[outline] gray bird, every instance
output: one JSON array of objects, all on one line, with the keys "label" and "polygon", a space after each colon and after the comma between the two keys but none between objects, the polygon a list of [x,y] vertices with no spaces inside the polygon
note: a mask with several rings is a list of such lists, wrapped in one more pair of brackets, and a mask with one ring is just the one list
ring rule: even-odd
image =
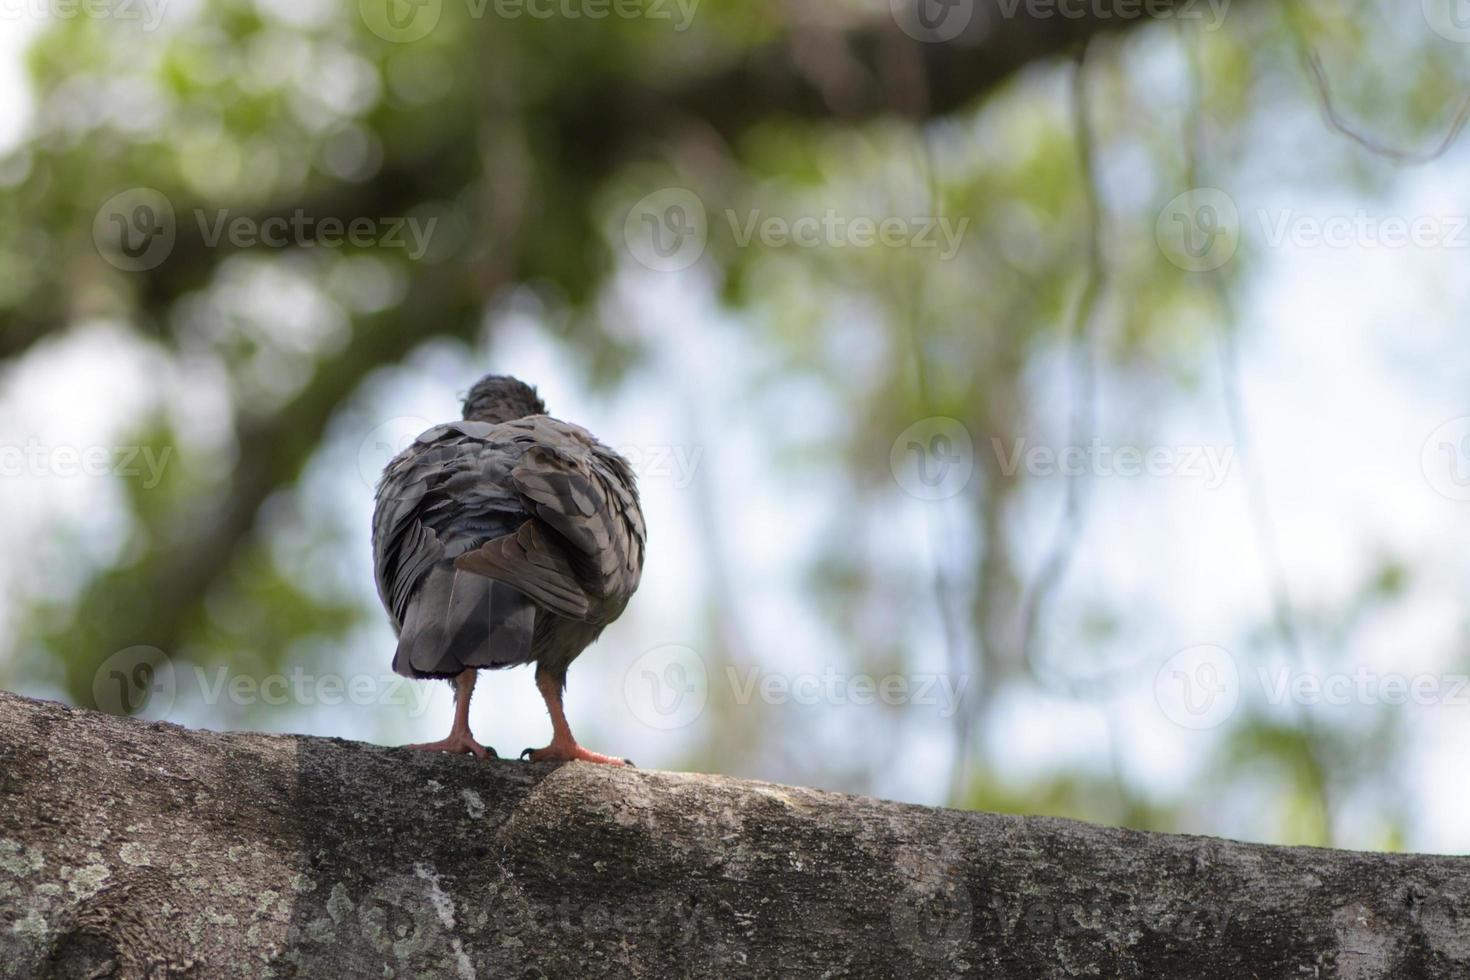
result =
[{"label": "gray bird", "polygon": [[640,582],[646,531],[633,473],[627,461],[583,428],[548,416],[534,388],[512,377],[491,375],[478,381],[464,401],[462,421],[433,426],[387,465],[377,491],[372,533],[377,587],[398,637],[393,670],[411,678],[450,678],[456,689],[456,716],[448,738],[411,748],[488,756],[494,754],[472,738],[468,722],[469,705],[478,670],[536,663],[535,679],[552,719],[553,737],[548,747],[524,752],[532,761],[581,760],[622,765],[625,760],[586,750],[575,741],[562,710],[568,665],[621,613]]}]

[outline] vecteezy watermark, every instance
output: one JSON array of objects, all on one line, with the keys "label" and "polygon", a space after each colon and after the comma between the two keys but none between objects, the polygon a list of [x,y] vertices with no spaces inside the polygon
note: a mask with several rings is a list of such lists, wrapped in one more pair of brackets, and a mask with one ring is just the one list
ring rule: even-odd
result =
[{"label": "vecteezy watermark", "polygon": [[709,693],[709,675],[703,659],[693,648],[679,644],[665,644],[647,651],[638,657],[625,672],[623,684],[624,699],[633,715],[650,727],[661,730],[672,730],[692,724],[703,712]]},{"label": "vecteezy watermark", "polygon": [[[1262,208],[1253,213],[1261,243],[1268,248],[1447,249],[1470,249],[1470,214],[1376,214],[1361,208],[1348,213],[1315,214],[1289,209],[1273,210]],[[1222,267],[1235,255],[1242,234],[1241,217],[1233,198],[1217,188],[1195,188],[1173,198],[1159,214],[1155,230],[1157,243],[1163,255],[1173,264],[1190,271],[1208,271]]]},{"label": "vecteezy watermark", "polygon": [[703,458],[705,448],[701,445],[690,446],[680,445],[621,445],[614,448],[629,464],[640,481],[669,481],[674,489],[686,489],[691,485]]},{"label": "vecteezy watermark", "polygon": [[954,220],[946,216],[848,216],[830,208],[819,215],[784,216],[763,214],[760,209],[753,209],[741,215],[734,209],[726,209],[723,213],[735,244],[743,249],[755,241],[768,248],[909,248],[935,251],[940,261],[948,261],[957,253],[970,222],[968,215]]},{"label": "vecteezy watermark", "polygon": [[1235,660],[1228,650],[1216,644],[1200,644],[1183,649],[1170,656],[1156,672],[1154,684],[1155,700],[1166,717],[1181,727],[1198,730],[1216,727],[1233,715],[1240,698],[1240,679]]},{"label": "vecteezy watermark", "polygon": [[[640,482],[670,481],[675,489],[685,489],[691,485],[703,460],[705,447],[701,445],[626,444],[613,447],[629,464]],[[375,488],[389,462],[415,442],[419,436],[434,428],[434,424],[419,416],[398,416],[390,419],[374,427],[359,443],[357,458],[359,476],[367,487]]]},{"label": "vecteezy watermark", "polygon": [[1221,27],[1232,0],[997,0],[997,7],[1002,17],[1009,19],[1021,16],[1030,21],[1057,18],[1071,20],[1110,21],[1161,20],[1202,21],[1204,30],[1213,31]]},{"label": "vecteezy watermark", "polygon": [[143,271],[155,268],[163,262],[173,250],[177,232],[173,204],[164,194],[151,188],[132,188],[116,194],[101,205],[93,220],[93,241],[101,256],[112,265],[125,271]]},{"label": "vecteezy watermark", "polygon": [[433,427],[433,423],[417,416],[399,416],[388,420],[373,428],[360,442],[357,456],[359,476],[367,487],[375,488],[389,462],[414,443],[419,436]]},{"label": "vecteezy watermark", "polygon": [[298,666],[285,673],[274,672],[258,677],[221,666],[212,669],[196,666],[191,669],[191,679],[200,693],[204,704],[212,705],[227,703],[238,706],[268,705],[333,706],[348,704],[363,706],[408,706],[410,717],[421,717],[427,710],[435,688],[393,673],[313,674]]},{"label": "vecteezy watermark", "polygon": [[[1360,664],[1349,671],[1318,671],[1279,666],[1260,666],[1253,675],[1266,704],[1276,706],[1291,704],[1307,707],[1362,705],[1470,707],[1470,674],[1420,672],[1415,674],[1384,672]],[[1216,644],[1195,645],[1175,653],[1161,666],[1155,677],[1155,698],[1166,717],[1182,727],[1197,730],[1215,728],[1231,718],[1241,699],[1243,680],[1233,655]]]},{"label": "vecteezy watermark", "polygon": [[630,254],[641,264],[656,271],[679,271],[692,265],[703,255],[708,239],[708,223],[706,211],[699,197],[687,188],[671,187],[654,191],[636,202],[625,217],[622,236]]},{"label": "vecteezy watermark", "polygon": [[259,676],[234,671],[224,666],[211,668],[195,665],[188,670],[177,668],[170,657],[157,647],[135,646],[119,651],[106,659],[93,676],[93,701],[100,710],[158,720],[167,718],[181,693],[187,692],[203,705],[333,706],[342,705],[407,706],[412,717],[421,717],[427,710],[435,688],[391,673],[369,674],[311,673],[298,666],[285,673],[275,672]]},{"label": "vecteezy watermark", "polygon": [[[418,261],[426,254],[439,217],[315,217],[298,208],[290,214],[261,217],[233,214],[228,209],[196,209],[191,213],[203,246],[213,249],[225,244],[235,248],[319,248],[402,249],[411,261]],[[170,256],[177,242],[178,227],[175,209],[167,196],[152,188],[131,188],[104,201],[93,219],[93,240],[101,257],[123,271],[143,271],[156,268]]]},{"label": "vecteezy watermark", "polygon": [[1433,31],[1445,39],[1459,43],[1470,43],[1470,6],[1463,0],[1421,0],[1421,8],[1424,18]]},{"label": "vecteezy watermark", "polygon": [[940,43],[953,40],[965,32],[975,18],[975,0],[890,0],[890,9],[895,22],[909,36],[921,42]]},{"label": "vecteezy watermark", "polygon": [[1375,215],[1362,208],[1351,213],[1323,216],[1300,213],[1288,208],[1274,213],[1262,208],[1256,213],[1265,244],[1273,249],[1288,245],[1300,248],[1336,248],[1395,249],[1408,247],[1460,249],[1470,247],[1470,215]]},{"label": "vecteezy watermark", "polygon": [[1009,446],[999,437],[992,437],[992,447],[1001,472],[1007,476],[1013,476],[1022,469],[1031,476],[1045,478],[1059,475],[1067,477],[1135,477],[1176,478],[1201,480],[1207,489],[1218,489],[1227,478],[1235,456],[1235,446],[1187,445],[1173,446],[1159,445],[1144,447],[1130,445],[1112,446],[1095,437],[1088,445],[1066,445],[1059,447],[1029,444],[1025,437],[1012,440]]},{"label": "vecteezy watermark", "polygon": [[1448,499],[1459,501],[1470,501],[1470,416],[1463,416],[1446,422],[1435,429],[1426,440],[1421,451],[1421,468],[1425,479],[1431,488]]},{"label": "vecteezy watermark", "polygon": [[907,951],[925,960],[933,961],[958,959],[971,936],[975,915],[974,905],[963,873],[965,869],[954,857],[963,853],[962,845],[955,841],[944,859],[926,855],[916,858],[900,853],[900,860],[909,865],[917,865],[917,873],[895,890],[890,909],[890,923],[894,936]]},{"label": "vecteezy watermark", "polygon": [[361,216],[349,219],[334,217],[316,218],[297,208],[290,216],[279,215],[261,219],[246,215],[232,215],[227,208],[209,212],[199,209],[194,212],[201,238],[207,248],[216,248],[223,241],[236,248],[339,248],[344,247],[402,249],[410,260],[419,261],[428,250],[430,239],[439,220],[437,216],[376,218]]},{"label": "vecteezy watermark", "polygon": [[[737,248],[746,248],[756,244],[766,248],[834,249],[907,248],[932,252],[943,262],[957,254],[970,221],[969,217],[848,215],[830,207],[819,214],[775,215],[754,208],[744,212],[732,208],[722,211],[722,225]],[[710,219],[702,201],[694,192],[682,187],[663,188],[641,198],[624,217],[623,238],[629,252],[638,263],[657,271],[676,271],[689,267],[705,252],[710,234]]]},{"label": "vecteezy watermark", "polygon": [[1214,31],[1223,24],[1232,0],[987,0],[977,4],[977,0],[889,0],[893,19],[906,34],[921,42],[940,43],[957,39],[974,25],[972,33],[978,34],[993,27],[994,21],[1021,18],[1031,22],[1057,19],[1103,21],[1167,20],[1202,21],[1204,31]]},{"label": "vecteezy watermark", "polygon": [[99,710],[114,714],[139,716],[151,720],[161,720],[167,717],[174,705],[177,692],[177,684],[170,658],[161,650],[155,647],[140,645],[120,650],[106,659],[95,672],[92,689],[94,706]]},{"label": "vecteezy watermark", "polygon": [[[599,21],[608,19],[631,20],[670,21],[675,32],[685,32],[690,26],[701,0],[463,0],[466,16],[478,21],[490,17],[505,20],[527,19],[550,20],[554,19]],[[444,8],[444,0],[359,0],[359,13],[368,29],[384,40],[397,43],[410,43],[427,37],[439,24]]]},{"label": "vecteezy watermark", "polygon": [[[817,672],[777,672],[755,665],[740,667],[729,665],[712,680],[725,682],[732,703],[743,707],[757,702],[773,706],[908,706],[933,709],[940,718],[950,718],[957,712],[970,676],[924,673],[878,675],[840,670],[830,665]],[[643,653],[624,671],[624,698],[634,716],[651,727],[666,730],[684,727],[698,720],[708,702],[712,678],[702,656],[691,647],[669,643]]]},{"label": "vecteezy watermark", "polygon": [[1284,667],[1258,669],[1258,678],[1268,702],[1274,705],[1290,703],[1308,706],[1382,705],[1399,706],[1406,705],[1464,707],[1470,706],[1470,675],[1421,673],[1417,674],[1383,673],[1361,665],[1350,672],[1318,673],[1292,670]]},{"label": "vecteezy watermark", "polygon": [[974,446],[969,430],[955,418],[935,416],[920,420],[905,428],[891,444],[889,462],[893,478],[904,491],[917,498],[932,501],[950,498],[962,492],[969,483],[974,467]]},{"label": "vecteezy watermark", "polygon": [[31,477],[59,477],[63,478],[112,476],[129,478],[140,477],[142,489],[151,490],[158,486],[172,455],[173,446],[97,446],[47,445],[32,437],[25,444],[0,444],[0,478]]},{"label": "vecteezy watermark", "polygon": [[397,43],[411,43],[427,37],[439,23],[443,9],[443,0],[359,0],[359,14],[370,31],[384,40]]},{"label": "vecteezy watermark", "polygon": [[673,30],[681,33],[689,29],[701,0],[465,0],[471,18],[480,19],[489,14],[498,19],[514,20],[524,18],[539,20],[603,20],[607,19],[671,21]]},{"label": "vecteezy watermark", "polygon": [[169,0],[0,0],[0,21],[25,19],[39,21],[75,20],[84,18],[89,20],[139,23],[142,30],[150,32],[156,30],[166,12]]},{"label": "vecteezy watermark", "polygon": [[912,706],[936,709],[938,717],[948,719],[956,713],[970,679],[968,675],[953,676],[942,673],[891,674],[878,675],[840,671],[829,665],[821,671],[791,674],[767,671],[755,665],[740,670],[733,666],[726,666],[726,680],[734,694],[734,702],[743,706],[758,700],[768,705],[832,706],[884,704],[890,706]]},{"label": "vecteezy watermark", "polygon": [[894,936],[907,951],[928,960],[956,960],[967,954],[974,933],[1004,941],[1022,937],[1029,942],[1045,940],[1047,949],[1063,949],[1071,940],[1095,949],[1099,940],[1114,936],[1161,936],[1176,942],[1206,941],[1223,945],[1235,914],[1229,903],[1206,904],[1190,901],[1161,903],[1076,900],[1060,894],[1040,892],[1018,894],[982,886],[983,902],[974,900],[966,874],[973,873],[974,863],[967,860],[964,841],[935,841],[931,853],[915,855],[916,845],[900,848],[894,861],[904,872],[894,891],[890,915]]},{"label": "vecteezy watermark", "polygon": [[1239,213],[1233,199],[1221,189],[1206,187],[1191,189],[1171,199],[1159,213],[1155,226],[1155,238],[1160,250],[1167,260],[1182,269],[1195,272],[1210,271],[1222,267],[1234,256],[1240,237]]},{"label": "vecteezy watermark", "polygon": [[986,932],[1010,937],[1022,932],[1034,937],[1093,939],[1101,936],[1120,935],[1140,936],[1152,934],[1188,941],[1210,940],[1219,943],[1229,930],[1235,912],[1228,904],[1208,905],[1188,901],[1160,904],[1104,901],[1094,904],[1077,901],[1053,901],[1030,895],[1011,895],[992,891],[989,901],[976,909],[976,920],[986,924]]}]

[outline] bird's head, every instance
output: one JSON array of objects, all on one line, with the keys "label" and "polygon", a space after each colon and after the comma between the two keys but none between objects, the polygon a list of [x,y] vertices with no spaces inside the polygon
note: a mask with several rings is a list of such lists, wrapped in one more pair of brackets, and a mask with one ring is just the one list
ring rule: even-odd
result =
[{"label": "bird's head", "polygon": [[533,415],[546,414],[546,410],[534,387],[508,375],[488,375],[479,380],[470,390],[463,404],[463,418],[468,421],[498,423]]}]

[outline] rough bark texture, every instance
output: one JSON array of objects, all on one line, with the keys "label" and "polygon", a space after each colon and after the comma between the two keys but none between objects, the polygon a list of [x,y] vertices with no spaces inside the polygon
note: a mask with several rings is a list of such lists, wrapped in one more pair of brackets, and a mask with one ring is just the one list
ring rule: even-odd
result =
[{"label": "rough bark texture", "polygon": [[124,719],[0,693],[0,977],[437,977],[914,976],[1160,978],[1413,978],[1470,976],[1470,859],[1284,848],[1101,828],[1062,820],[956,812],[704,775],[449,758],[319,738],[212,733]]}]

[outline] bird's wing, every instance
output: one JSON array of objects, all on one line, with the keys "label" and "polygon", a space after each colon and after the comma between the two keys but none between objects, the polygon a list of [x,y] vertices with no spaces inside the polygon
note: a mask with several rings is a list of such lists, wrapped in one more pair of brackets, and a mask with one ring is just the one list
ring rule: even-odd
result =
[{"label": "bird's wing", "polygon": [[379,486],[373,522],[374,563],[379,592],[401,639],[394,667],[404,673],[450,674],[469,666],[498,666],[526,660],[535,611],[526,597],[511,586],[455,569],[451,560],[491,539],[506,535],[529,517],[509,477],[517,456],[498,441],[493,426],[477,423],[453,423],[429,430],[390,463]]},{"label": "bird's wing", "polygon": [[512,534],[503,536],[459,557],[455,563],[455,568],[503,582],[521,591],[542,607],[567,618],[582,620],[592,617],[595,599],[586,590],[560,546],[553,543],[538,521],[528,519]]},{"label": "bird's wing", "polygon": [[643,561],[645,532],[633,474],[622,458],[577,427],[541,416],[521,426],[527,445],[509,476],[531,518],[512,535],[494,540],[457,560],[457,567],[490,576],[518,588],[555,613],[579,620],[609,620],[618,614],[638,585]]}]

